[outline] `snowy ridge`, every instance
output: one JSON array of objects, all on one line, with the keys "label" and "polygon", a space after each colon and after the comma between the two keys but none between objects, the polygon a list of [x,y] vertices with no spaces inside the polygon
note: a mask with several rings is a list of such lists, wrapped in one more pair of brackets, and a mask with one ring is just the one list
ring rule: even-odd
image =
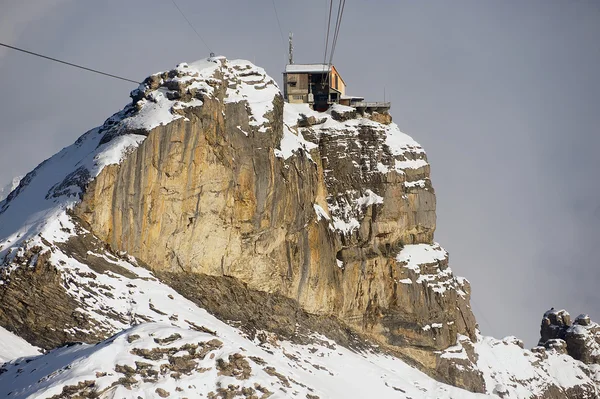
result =
[{"label": "snowy ridge", "polygon": [[97,129],[93,129],[82,136],[73,144],[41,164],[32,172],[22,179],[17,189],[8,196],[6,200],[0,203],[0,259],[5,258],[5,264],[11,259],[7,256],[11,248],[17,248],[26,242],[36,246],[41,244],[40,235],[44,235],[47,239],[62,241],[68,237],[67,230],[71,224],[65,211],[78,202],[87,182],[97,176],[105,166],[120,162],[125,154],[144,140],[145,136],[133,134],[120,136],[105,144],[100,144],[103,134]]},{"label": "snowy ridge", "polygon": [[133,327],[97,345],[75,345],[54,350],[45,355],[30,359],[18,359],[5,364],[0,379],[0,395],[16,398],[46,398],[63,393],[96,395],[101,398],[157,398],[163,396],[197,398],[215,397],[300,398],[368,397],[393,398],[474,398],[483,396],[438,383],[417,371],[388,356],[355,353],[326,340],[319,344],[308,346],[295,345],[289,342],[258,343],[249,341],[226,326],[209,333],[179,328],[159,323],[148,323]]},{"label": "snowy ridge", "polygon": [[[211,393],[230,391],[253,393],[261,397],[271,391],[273,398],[305,397],[334,398],[357,397],[404,398],[467,398],[484,397],[436,381],[394,357],[383,354],[352,351],[316,334],[312,344],[302,345],[280,340],[274,335],[264,331],[251,339],[235,328],[217,319],[158,280],[148,271],[136,265],[134,258],[99,252],[95,254],[123,269],[121,274],[111,271],[97,273],[88,266],[64,254],[57,245],[52,247],[52,257],[60,265],[65,287],[71,296],[80,302],[79,312],[94,323],[93,330],[117,333],[115,337],[96,345],[77,345],[54,350],[30,360],[16,359],[0,367],[0,397],[29,398],[45,398],[64,392],[92,392],[100,397],[157,398],[166,392],[175,397],[206,398]],[[568,356],[548,351],[546,360],[540,355],[524,350],[512,339],[498,340],[480,336],[474,348],[479,360],[472,366],[482,370],[490,395],[505,389],[510,398],[529,398],[552,382],[566,388],[592,382],[586,374],[586,366]],[[465,346],[473,345],[463,336],[458,345],[447,349],[441,357],[469,360]],[[16,355],[32,355],[34,347],[25,352]],[[408,253],[422,252],[413,248]],[[429,328],[439,328],[434,322]],[[428,255],[430,260],[439,257]]]}]

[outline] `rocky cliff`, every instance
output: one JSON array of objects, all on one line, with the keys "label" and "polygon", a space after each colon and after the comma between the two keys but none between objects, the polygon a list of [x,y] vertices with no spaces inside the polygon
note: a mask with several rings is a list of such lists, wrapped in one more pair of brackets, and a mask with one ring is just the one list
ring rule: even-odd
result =
[{"label": "rocky cliff", "polygon": [[[209,69],[186,65],[148,79],[134,95],[133,106],[143,111],[161,92],[172,101],[183,117],[147,131],[147,138],[119,164],[105,168],[89,186],[75,212],[92,227],[92,231],[115,250],[124,251],[144,261],[155,271],[201,273],[216,276],[231,276],[262,292],[278,293],[295,300],[309,313],[333,315],[386,344],[413,350],[443,349],[455,343],[456,333],[474,336],[475,324],[468,304],[469,288],[465,281],[455,278],[448,267],[447,253],[432,240],[435,227],[435,196],[429,180],[429,169],[423,149],[394,125],[375,122],[371,115],[357,115],[354,109],[335,106],[329,114],[314,113],[306,106],[285,105],[274,81],[260,69],[243,62],[219,60]],[[439,327],[427,329],[432,323]]]},{"label": "rocky cliff", "polygon": [[[561,352],[533,360],[523,367],[538,377],[503,375],[487,356],[497,344],[478,335],[469,303],[469,282],[452,274],[446,251],[433,240],[435,225],[435,199],[425,152],[413,139],[402,133],[387,114],[357,114],[356,109],[335,105],[326,113],[313,112],[307,105],[285,104],[275,82],[261,69],[247,62],[215,57],[151,76],[131,94],[132,103],[28,174],[0,206],[0,257],[3,261],[0,289],[0,325],[48,350],[70,341],[96,342],[140,322],[161,321],[183,329],[197,329],[203,319],[179,310],[201,307],[241,329],[252,341],[266,330],[281,338],[309,346],[311,333],[319,333],[358,351],[377,343],[378,350],[398,356],[438,379],[477,392],[519,397],[535,387],[535,397],[561,397],[581,386],[581,397],[593,397],[595,386],[588,369]],[[560,361],[569,362],[574,378],[562,382],[547,365]],[[507,340],[517,357],[536,356]]]}]

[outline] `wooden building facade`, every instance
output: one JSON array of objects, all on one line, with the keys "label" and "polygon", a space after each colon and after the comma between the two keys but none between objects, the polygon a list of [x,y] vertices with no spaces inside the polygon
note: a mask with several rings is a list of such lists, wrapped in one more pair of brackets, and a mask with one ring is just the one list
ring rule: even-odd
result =
[{"label": "wooden building facade", "polygon": [[286,66],[286,70],[283,74],[284,94],[285,100],[291,103],[307,103],[312,105],[315,110],[322,111],[326,110],[331,103],[339,103],[341,98],[345,95],[346,85],[343,79],[337,70],[334,65],[320,64],[292,64]]},{"label": "wooden building facade", "polygon": [[379,112],[387,112],[390,107],[390,103],[365,103],[363,97],[349,96],[346,93],[346,84],[336,68],[332,65],[324,64],[288,64],[283,74],[284,96],[286,102],[293,103],[308,103],[314,110],[322,112],[327,110],[331,104],[338,103],[344,105],[355,107],[360,107],[360,111],[368,111],[373,110]]}]

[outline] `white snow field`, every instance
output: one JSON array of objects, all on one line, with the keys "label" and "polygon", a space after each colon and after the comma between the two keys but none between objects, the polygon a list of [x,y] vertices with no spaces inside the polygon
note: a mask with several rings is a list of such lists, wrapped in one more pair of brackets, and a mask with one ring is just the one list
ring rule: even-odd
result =
[{"label": "white snow field", "polygon": [[17,358],[33,356],[40,354],[39,348],[33,346],[21,338],[1,327],[0,328],[0,363],[6,362]]}]

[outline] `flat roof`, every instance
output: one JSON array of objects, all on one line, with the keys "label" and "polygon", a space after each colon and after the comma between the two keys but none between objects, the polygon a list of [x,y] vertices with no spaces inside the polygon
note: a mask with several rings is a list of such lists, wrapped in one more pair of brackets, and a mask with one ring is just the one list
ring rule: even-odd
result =
[{"label": "flat roof", "polygon": [[285,73],[320,73],[327,72],[331,70],[328,64],[324,64],[292,64],[286,65]]},{"label": "flat roof", "polygon": [[356,96],[347,95],[343,95],[339,98],[344,99],[348,99],[353,100],[351,99],[359,100],[357,99],[364,100],[364,97]]}]

